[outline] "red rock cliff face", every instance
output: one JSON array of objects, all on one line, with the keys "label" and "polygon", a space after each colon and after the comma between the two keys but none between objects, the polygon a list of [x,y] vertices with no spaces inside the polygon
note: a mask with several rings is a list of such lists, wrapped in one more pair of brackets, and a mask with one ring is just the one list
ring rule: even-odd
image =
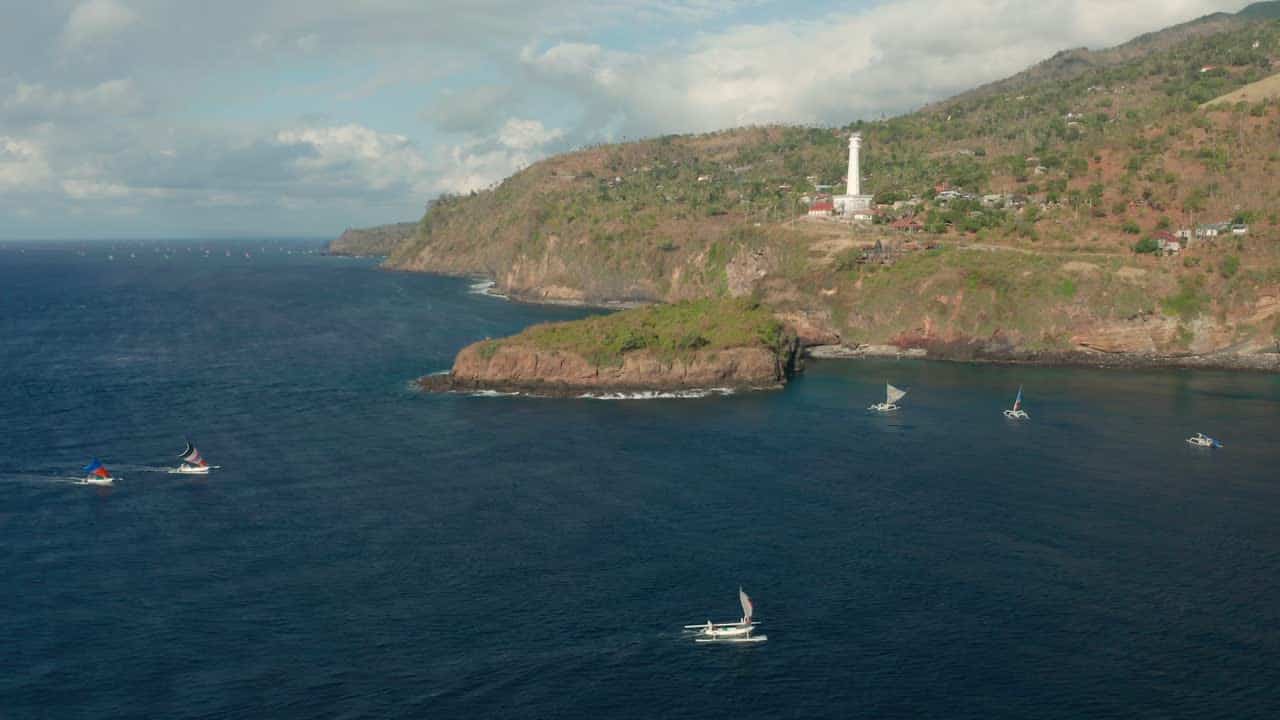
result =
[{"label": "red rock cliff face", "polygon": [[519,345],[499,347],[486,358],[481,351],[482,342],[463,349],[457,356],[448,381],[452,389],[485,388],[589,390],[621,389],[656,390],[723,387],[750,388],[775,387],[785,382],[795,347],[783,356],[765,347],[745,347],[695,352],[685,358],[666,361],[647,351],[627,352],[621,365],[597,367],[577,354],[559,351],[548,351]]}]

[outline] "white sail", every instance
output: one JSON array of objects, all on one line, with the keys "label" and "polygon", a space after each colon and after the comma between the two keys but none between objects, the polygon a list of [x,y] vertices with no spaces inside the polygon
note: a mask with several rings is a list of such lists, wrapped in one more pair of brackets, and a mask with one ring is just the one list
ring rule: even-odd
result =
[{"label": "white sail", "polygon": [[743,623],[751,623],[753,614],[753,605],[748,595],[747,595],[740,586],[739,593],[740,601],[743,613]]},{"label": "white sail", "polygon": [[886,404],[893,404],[905,396],[906,391],[897,388],[890,384],[886,384]]}]

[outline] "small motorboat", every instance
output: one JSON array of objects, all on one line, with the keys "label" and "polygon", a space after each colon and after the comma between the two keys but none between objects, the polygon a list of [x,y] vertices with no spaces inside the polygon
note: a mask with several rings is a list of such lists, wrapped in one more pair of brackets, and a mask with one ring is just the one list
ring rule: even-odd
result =
[{"label": "small motorboat", "polygon": [[898,410],[901,407],[895,403],[906,395],[907,391],[899,389],[890,384],[886,384],[886,400],[882,403],[877,403],[869,406],[868,410],[880,412],[889,412]]},{"label": "small motorboat", "polygon": [[1186,439],[1186,442],[1194,446],[1210,448],[1219,448],[1223,447],[1221,442],[1213,438],[1197,432],[1196,434]]},{"label": "small motorboat", "polygon": [[1021,408],[1022,402],[1022,387],[1020,386],[1013,405],[1011,409],[1007,409],[1003,411],[1003,415],[1007,418],[1012,419],[1029,419],[1028,413]]},{"label": "small motorboat", "polygon": [[181,474],[206,475],[213,469],[220,466],[209,466],[197,450],[190,441],[186,441],[187,448],[178,456],[183,462],[179,467],[169,470],[170,474]]},{"label": "small motorboat", "polygon": [[87,465],[81,469],[88,474],[78,482],[81,484],[104,486],[108,486],[113,484],[114,480],[109,471],[98,458],[94,457]]},{"label": "small motorboat", "polygon": [[753,603],[740,586],[739,597],[743,612],[743,616],[738,622],[722,623],[714,623],[709,620],[705,624],[684,626],[684,630],[693,631],[697,634],[694,639],[696,643],[761,643],[767,641],[767,636],[751,634],[759,624],[753,621]]}]

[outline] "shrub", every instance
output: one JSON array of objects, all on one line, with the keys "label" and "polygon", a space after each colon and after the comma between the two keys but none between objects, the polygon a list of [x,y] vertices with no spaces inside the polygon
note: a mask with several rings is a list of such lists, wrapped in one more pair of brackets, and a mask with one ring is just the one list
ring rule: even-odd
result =
[{"label": "shrub", "polygon": [[1121,228],[1126,234],[1137,235],[1142,231],[1140,227],[1135,221],[1126,221]]},{"label": "shrub", "polygon": [[1149,254],[1157,252],[1159,247],[1155,239],[1147,237],[1141,240],[1134,245],[1132,249],[1135,253],[1142,254]]},{"label": "shrub", "polygon": [[1240,263],[1239,257],[1235,255],[1228,255],[1223,260],[1219,268],[1220,274],[1225,278],[1231,278],[1238,272]]},{"label": "shrub", "polygon": [[1177,316],[1186,322],[1200,315],[1208,304],[1209,298],[1203,291],[1203,276],[1196,276],[1191,278],[1185,278],[1180,281],[1180,288],[1178,292],[1162,300],[1162,307],[1167,314]]}]

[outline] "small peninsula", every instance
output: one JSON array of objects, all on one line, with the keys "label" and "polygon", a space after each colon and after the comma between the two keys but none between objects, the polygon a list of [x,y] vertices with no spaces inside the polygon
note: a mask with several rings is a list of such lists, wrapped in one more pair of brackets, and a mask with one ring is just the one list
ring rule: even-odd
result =
[{"label": "small peninsula", "polygon": [[399,245],[414,235],[417,231],[418,221],[389,224],[366,228],[348,228],[336,239],[328,245],[328,254],[360,257],[377,256],[387,256]]},{"label": "small peninsula", "polygon": [[450,373],[426,376],[418,382],[424,390],[449,392],[500,391],[555,396],[602,392],[632,392],[716,389],[750,390],[779,388],[799,369],[799,340],[764,306],[754,300],[744,299],[708,299],[637,308],[575,321],[535,325],[512,337],[479,341],[459,351]]}]

